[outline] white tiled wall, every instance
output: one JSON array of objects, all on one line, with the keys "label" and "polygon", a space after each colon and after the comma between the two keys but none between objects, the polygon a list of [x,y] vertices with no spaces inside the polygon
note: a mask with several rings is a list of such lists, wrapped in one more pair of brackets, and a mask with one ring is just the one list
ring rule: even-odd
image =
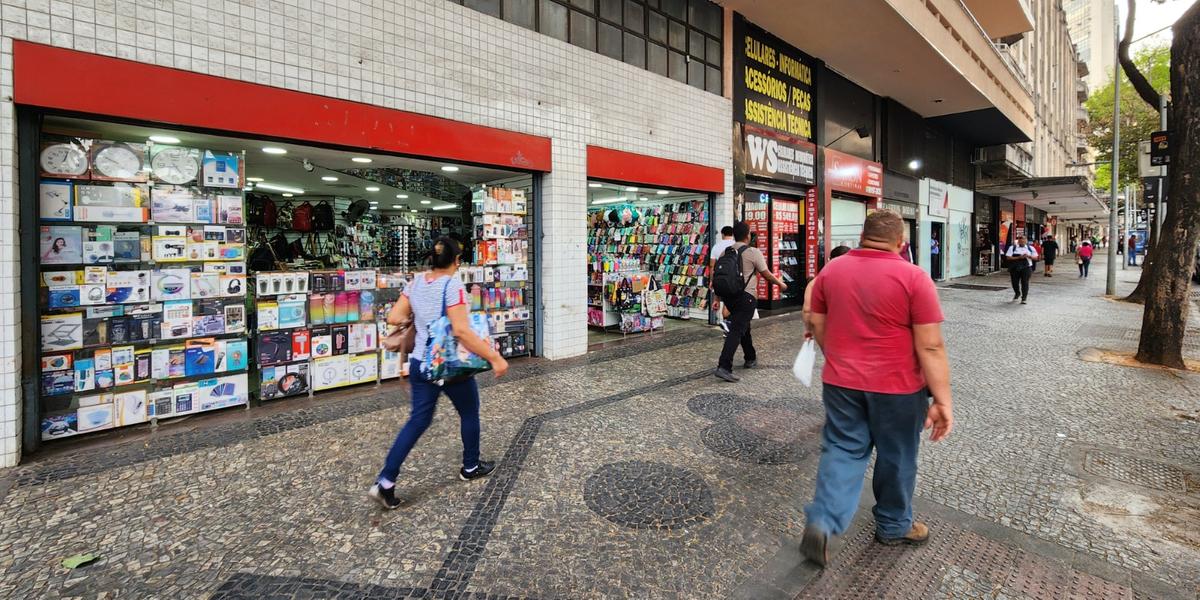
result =
[{"label": "white tiled wall", "polygon": [[[543,280],[546,307],[544,351],[549,358],[562,358],[586,351],[586,280],[585,258],[586,146],[590,144],[726,169],[726,193],[718,203],[717,218],[728,220],[731,106],[727,100],[441,0],[0,0],[0,280],[18,276],[15,132],[12,101],[12,39],[20,39],[400,109],[553,138],[554,171],[545,178]],[[19,299],[14,285],[0,288],[0,467],[19,460],[20,402],[20,336]]]}]

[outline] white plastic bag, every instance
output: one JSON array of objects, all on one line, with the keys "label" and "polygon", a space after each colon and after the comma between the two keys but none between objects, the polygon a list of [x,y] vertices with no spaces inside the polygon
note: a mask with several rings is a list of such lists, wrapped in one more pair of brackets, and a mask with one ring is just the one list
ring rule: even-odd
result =
[{"label": "white plastic bag", "polygon": [[795,360],[793,367],[793,375],[806,386],[811,387],[816,352],[814,339],[809,338],[804,343]]}]

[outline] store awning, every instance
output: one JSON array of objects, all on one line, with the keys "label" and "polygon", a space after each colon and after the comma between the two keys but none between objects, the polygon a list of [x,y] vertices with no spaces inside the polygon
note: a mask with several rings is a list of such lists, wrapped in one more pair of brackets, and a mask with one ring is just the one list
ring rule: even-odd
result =
[{"label": "store awning", "polygon": [[1025,178],[976,186],[976,192],[1019,202],[1043,210],[1051,217],[1057,217],[1061,220],[1088,220],[1107,216],[1109,211],[1106,202],[1098,197],[1087,176],[1064,176],[1057,177]]}]

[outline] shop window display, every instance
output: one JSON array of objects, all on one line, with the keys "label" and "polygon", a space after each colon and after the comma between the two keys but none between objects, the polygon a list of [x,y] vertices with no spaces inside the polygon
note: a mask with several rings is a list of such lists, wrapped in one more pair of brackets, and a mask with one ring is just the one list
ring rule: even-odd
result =
[{"label": "shop window display", "polygon": [[460,239],[469,250],[460,273],[472,296],[472,310],[487,314],[496,346],[508,357],[534,354],[534,255],[531,244],[536,204],[533,175],[480,167],[459,167],[428,160],[362,153],[47,115],[38,141],[37,208],[40,226],[37,252],[40,286],[36,300],[41,321],[39,415],[43,441],[235,406],[384,381],[405,375],[406,358],[379,347],[388,329],[383,317],[416,274],[426,268],[434,239],[446,235]]}]

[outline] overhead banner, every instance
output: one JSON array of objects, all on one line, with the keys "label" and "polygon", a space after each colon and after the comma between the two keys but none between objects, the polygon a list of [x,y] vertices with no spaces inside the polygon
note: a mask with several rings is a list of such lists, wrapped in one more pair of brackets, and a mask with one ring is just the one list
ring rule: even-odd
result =
[{"label": "overhead banner", "polygon": [[815,185],[815,157],[816,145],[810,142],[772,132],[747,124],[743,129],[743,143],[744,171],[747,175],[795,183],[808,186]]},{"label": "overhead banner", "polygon": [[812,112],[815,99],[815,60],[811,57],[749,22],[739,15],[734,15],[733,90],[734,116],[735,121],[811,142],[814,136]]}]

